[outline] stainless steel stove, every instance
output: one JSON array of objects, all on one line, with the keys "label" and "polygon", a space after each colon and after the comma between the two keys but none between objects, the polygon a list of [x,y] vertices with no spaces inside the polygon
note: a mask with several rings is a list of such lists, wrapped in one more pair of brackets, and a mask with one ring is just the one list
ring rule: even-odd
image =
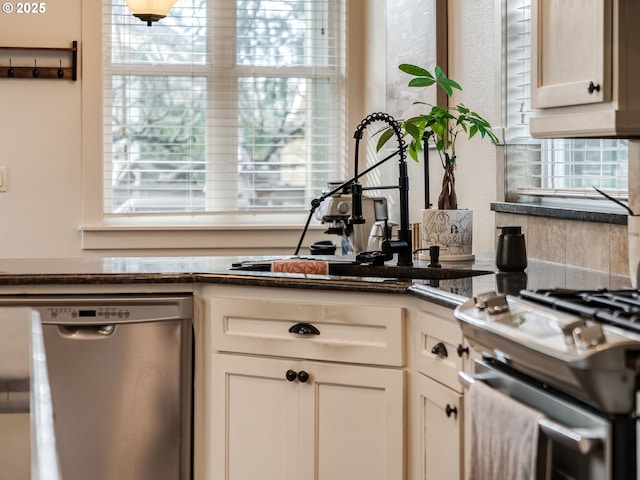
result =
[{"label": "stainless steel stove", "polygon": [[[456,309],[455,315],[470,346],[484,357],[476,369],[487,378],[487,371],[491,371],[490,377],[506,376],[536,390],[544,400],[532,406],[580,438],[580,428],[571,431],[571,415],[551,406],[553,398],[602,418],[604,437],[597,439],[601,447],[587,454],[578,448],[568,449],[578,451],[571,467],[547,465],[548,475],[539,478],[579,478],[638,479],[636,461],[639,456],[636,445],[640,368],[640,292],[631,289],[612,291],[604,289],[581,291],[561,289],[546,289],[533,291],[521,291],[517,297],[489,292],[475,297]],[[593,467],[587,467],[585,455],[592,460],[599,455]],[[517,400],[526,403],[536,395],[528,395]],[[556,452],[557,459],[568,456],[567,451]]]}]

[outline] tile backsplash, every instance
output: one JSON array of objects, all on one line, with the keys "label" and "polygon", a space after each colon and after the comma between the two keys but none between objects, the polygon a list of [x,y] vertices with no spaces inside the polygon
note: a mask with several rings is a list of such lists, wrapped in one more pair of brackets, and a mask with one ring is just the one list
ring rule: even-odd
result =
[{"label": "tile backsplash", "polygon": [[520,225],[525,236],[528,257],[563,264],[581,267],[613,274],[628,275],[628,260],[627,229],[626,225],[611,224],[569,220],[519,214],[495,212],[496,226],[511,225]]}]

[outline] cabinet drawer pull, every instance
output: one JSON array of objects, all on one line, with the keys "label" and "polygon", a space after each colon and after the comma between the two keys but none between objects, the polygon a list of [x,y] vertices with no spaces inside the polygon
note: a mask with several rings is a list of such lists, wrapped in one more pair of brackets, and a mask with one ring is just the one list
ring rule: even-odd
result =
[{"label": "cabinet drawer pull", "polygon": [[588,87],[588,92],[593,95],[594,91],[599,92],[601,88],[599,84],[595,85],[593,81],[591,81]]},{"label": "cabinet drawer pull", "polygon": [[452,407],[448,404],[447,403],[445,410],[446,415],[448,418],[451,417],[452,413],[455,416],[457,416],[457,407]]},{"label": "cabinet drawer pull", "polygon": [[320,331],[316,327],[311,324],[307,323],[298,323],[289,328],[289,332],[292,333],[304,336],[313,335],[319,335]]},{"label": "cabinet drawer pull", "polygon": [[285,376],[288,381],[291,382],[295,381],[298,376],[298,375],[295,371],[291,370],[287,370]]},{"label": "cabinet drawer pull", "polygon": [[463,347],[460,343],[457,348],[457,353],[459,357],[461,357],[465,354],[469,355],[469,347]]},{"label": "cabinet drawer pull", "polygon": [[443,342],[439,342],[432,348],[431,353],[441,358],[447,358],[448,354],[445,344]]},{"label": "cabinet drawer pull", "polygon": [[298,380],[302,383],[306,383],[309,379],[310,376],[309,375],[306,371],[300,371],[298,374]]}]

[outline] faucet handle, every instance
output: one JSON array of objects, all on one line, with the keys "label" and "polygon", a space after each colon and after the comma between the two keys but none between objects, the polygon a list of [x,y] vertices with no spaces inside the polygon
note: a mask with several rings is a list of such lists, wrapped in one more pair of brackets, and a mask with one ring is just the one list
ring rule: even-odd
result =
[{"label": "faucet handle", "polygon": [[352,195],[351,216],[348,223],[355,224],[364,224],[366,220],[363,215],[362,204],[362,186],[359,182],[355,182],[351,185]]},{"label": "faucet handle", "polygon": [[438,245],[434,245],[429,247],[430,255],[430,262],[427,267],[437,268],[441,268],[441,264],[439,262],[439,258],[440,248]]}]

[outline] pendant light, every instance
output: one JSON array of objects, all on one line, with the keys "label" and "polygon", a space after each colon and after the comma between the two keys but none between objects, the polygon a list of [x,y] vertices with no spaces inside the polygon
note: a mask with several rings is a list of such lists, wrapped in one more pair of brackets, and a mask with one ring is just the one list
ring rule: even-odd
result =
[{"label": "pendant light", "polygon": [[143,21],[147,22],[147,26],[151,26],[153,22],[157,21],[165,17],[169,12],[177,0],[126,0],[127,3],[133,15]]}]

